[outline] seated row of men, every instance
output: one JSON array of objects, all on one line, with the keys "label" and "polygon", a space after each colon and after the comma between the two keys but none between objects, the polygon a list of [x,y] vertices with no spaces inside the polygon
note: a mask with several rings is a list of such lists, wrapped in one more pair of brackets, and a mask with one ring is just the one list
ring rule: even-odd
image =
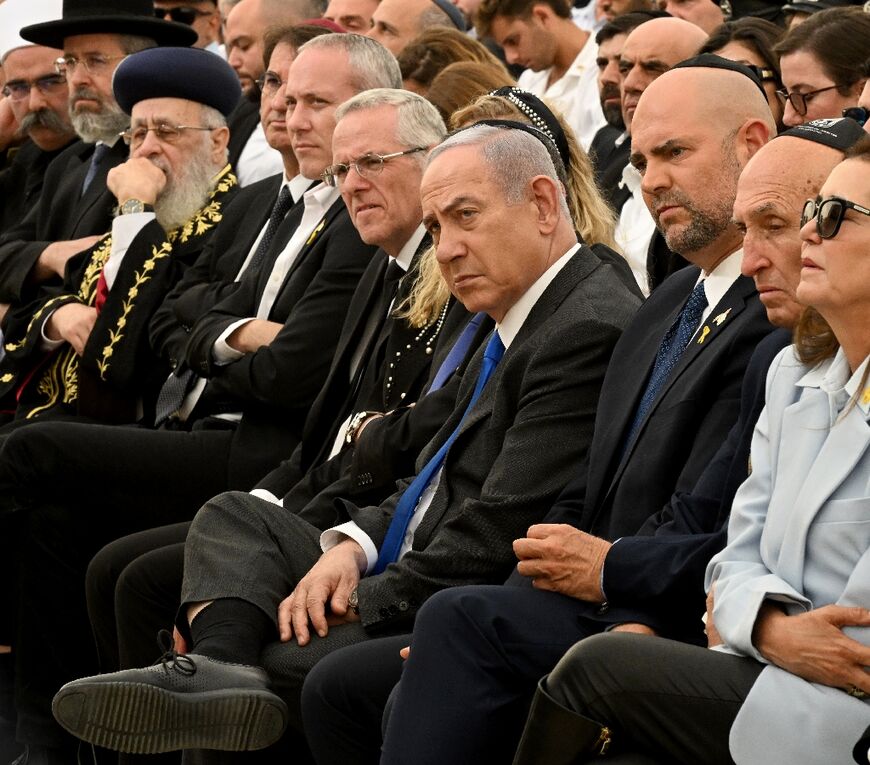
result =
[{"label": "seated row of men", "polygon": [[[122,206],[109,238],[100,238],[63,268],[64,287],[10,313],[4,379],[22,415],[9,428],[0,455],[9,533],[4,557],[18,583],[3,618],[14,620],[18,739],[68,762],[72,742],[50,716],[51,696],[67,681],[97,668],[91,636],[92,623],[103,671],[149,664],[154,632],[174,622],[190,651],[147,670],[71,683],[55,698],[56,719],[78,737],[127,752],[257,748],[273,744],[289,721],[321,762],[374,761],[380,756],[380,713],[403,665],[399,653],[414,625],[414,648],[384,744],[385,762],[511,758],[535,683],[578,638],[624,623],[643,623],[660,634],[697,643],[704,566],[724,543],[728,507],[747,472],[750,434],[763,402],[763,376],[801,310],[794,298],[800,270],[795,221],[828,172],[863,133],[850,119],[799,128],[765,147],[776,130],[761,83],[752,71],[719,58],[694,58],[649,85],[634,114],[632,161],[643,176],[643,193],[671,249],[695,265],[668,279],[642,304],[629,268],[608,249],[579,241],[564,193],[566,165],[577,162],[547,107],[528,93],[510,92],[502,100],[525,106],[487,124],[446,136],[439,114],[424,99],[401,90],[395,59],[375,41],[354,35],[321,35],[306,42],[297,29],[279,30],[269,40],[260,119],[285,173],[238,191],[226,155],[226,117],[238,99],[233,73],[212,54],[181,48],[148,49],[126,57],[110,83],[115,100],[130,116],[130,157],[106,174],[108,188]],[[106,49],[87,46],[121,44],[105,19],[48,22],[72,71],[93,76]],[[498,587],[493,591],[452,590],[457,585],[500,584],[522,560],[511,582],[534,580],[536,588]],[[492,647],[502,641],[529,658],[518,672],[514,658]],[[143,419],[157,428],[95,424]],[[361,697],[337,716],[335,698]],[[490,681],[495,656],[510,664]],[[305,757],[291,731],[281,742]],[[543,651],[536,640],[542,628],[551,638]],[[454,297],[440,288],[436,263]]]}]

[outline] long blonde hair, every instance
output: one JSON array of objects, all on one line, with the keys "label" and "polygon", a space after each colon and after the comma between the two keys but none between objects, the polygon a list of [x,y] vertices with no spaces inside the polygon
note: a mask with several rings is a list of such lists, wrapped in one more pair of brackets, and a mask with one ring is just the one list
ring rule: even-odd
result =
[{"label": "long blonde hair", "polygon": [[[594,172],[587,154],[580,146],[572,130],[559,113],[549,105],[565,134],[571,159],[570,166],[566,168],[568,183],[567,194],[568,204],[576,230],[587,244],[600,243],[618,251],[614,237],[615,215],[602,197],[594,179]],[[407,301],[398,308],[398,315],[406,318],[412,326],[423,327],[434,321],[451,295],[436,263],[434,246],[420,258],[419,276]],[[531,124],[529,117],[510,101],[500,96],[484,95],[468,106],[456,111],[450,119],[449,128],[454,129],[466,127],[482,119],[509,119]]]}]

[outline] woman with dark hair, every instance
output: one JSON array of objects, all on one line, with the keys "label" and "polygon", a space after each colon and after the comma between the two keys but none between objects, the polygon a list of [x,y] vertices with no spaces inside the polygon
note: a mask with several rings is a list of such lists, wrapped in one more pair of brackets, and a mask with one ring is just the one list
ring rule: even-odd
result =
[{"label": "woman with dark hair", "polygon": [[791,30],[775,48],[780,57],[781,78],[784,88],[779,94],[784,104],[784,124],[794,126],[817,119],[841,117],[844,109],[856,106],[867,78],[862,72],[863,64],[870,56],[870,15],[858,7],[826,9],[814,14],[805,22]]},{"label": "woman with dark hair", "polygon": [[785,30],[771,22],[757,17],[745,17],[724,23],[715,29],[699,50],[699,54],[710,53],[755,67],[758,71],[778,129],[782,130],[783,106],[776,92],[783,87],[780,70],[779,57],[773,48],[783,36]]},{"label": "woman with dark hair", "polygon": [[[783,349],[773,362],[767,376],[766,403],[752,437],[750,476],[736,494],[730,516],[727,545],[707,567],[707,590],[711,592],[713,619],[706,624],[712,650],[647,635],[603,634],[576,643],[539,687],[536,703],[564,712],[560,722],[566,736],[565,758],[545,762],[596,762],[603,742],[613,737],[612,763],[783,765],[826,765],[851,761],[868,762],[860,743],[870,719],[870,390],[870,137],[863,137],[833,170],[815,199],[806,200],[802,216],[803,264],[797,297],[808,306],[797,327],[794,346]],[[578,738],[586,731],[588,748]],[[531,754],[536,740],[526,740]]]},{"label": "woman with dark hair", "polygon": [[444,27],[433,27],[426,30],[416,37],[397,56],[401,72],[404,88],[425,95],[435,77],[449,65],[460,61],[486,64],[502,71],[505,77],[509,76],[503,64],[480,42],[457,30]]}]

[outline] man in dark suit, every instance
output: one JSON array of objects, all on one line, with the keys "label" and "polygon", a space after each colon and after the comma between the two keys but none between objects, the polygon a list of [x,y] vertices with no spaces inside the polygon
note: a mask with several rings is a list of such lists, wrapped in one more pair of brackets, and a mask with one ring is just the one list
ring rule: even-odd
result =
[{"label": "man in dark suit", "polygon": [[[192,369],[208,373],[208,385],[185,396],[192,413],[184,423],[157,429],[40,422],[20,428],[8,438],[0,460],[1,480],[25,511],[27,522],[20,557],[22,612],[19,616],[18,682],[27,682],[35,715],[45,715],[52,692],[79,667],[94,666],[82,585],[87,561],[100,546],[122,535],[161,524],[187,520],[206,499],[229,488],[247,490],[298,443],[306,412],[325,377],[347,306],[361,275],[377,249],[362,242],[337,191],[322,183],[304,193],[300,207],[276,226],[260,254],[265,267],[248,271],[238,289],[202,317],[225,359],[218,364],[203,341],[190,345],[187,362]],[[399,85],[398,64],[384,48],[366,38],[334,35],[317,38],[293,60],[294,82],[318,95],[315,103],[296,104],[290,126],[293,148],[305,176],[318,176],[330,161],[334,109],[366,83]],[[60,651],[39,647],[42,640],[53,642],[45,620],[49,615],[31,605],[50,599],[63,602],[66,638]],[[253,258],[268,233],[268,223],[250,242]],[[46,724],[44,738],[56,741],[60,731]],[[324,66],[334,73],[328,84],[321,77]],[[82,525],[83,518],[100,519],[100,523]],[[349,51],[362,48],[365,55],[353,57]],[[198,338],[199,325],[193,327],[190,337]],[[226,307],[239,304],[231,318]],[[31,448],[41,456],[31,463]]]},{"label": "man in dark suit", "polygon": [[[514,544],[522,584],[534,579],[536,590],[555,590],[570,583],[559,578],[562,562],[574,560],[579,541],[600,543],[587,558],[597,561],[607,540],[636,533],[648,517],[660,511],[675,490],[689,490],[736,420],[742,377],[756,344],[770,329],[751,280],[739,275],[741,234],[730,219],[740,166],[766,142],[774,127],[769,109],[751,73],[692,67],[674,70],[653,83],[641,101],[634,119],[633,160],[643,172],[645,197],[672,247],[699,264],[666,282],[643,304],[614,350],[597,412],[594,438],[587,461],[544,520]],[[547,605],[561,596],[512,586],[456,589],[436,594],[420,612],[384,742],[384,762],[469,762],[478,759],[509,760],[518,739],[508,733],[522,722],[536,679],[548,669],[577,634],[576,600],[568,617]],[[333,699],[350,654],[321,669],[311,680],[332,685],[306,688],[306,722],[315,720],[324,694]],[[736,92],[746,105],[730,124],[712,123],[705,116],[712,100]],[[393,641],[393,657],[382,660],[383,673],[397,679],[398,664]],[[680,112],[668,113],[682,88],[691,96]],[[708,307],[691,315],[693,300],[703,289]],[[362,739],[368,754],[377,743],[377,726]],[[684,347],[674,360],[667,348]],[[708,191],[708,178],[716,177],[715,191]],[[693,150],[677,151],[691,139]],[[672,140],[673,154],[660,148]],[[341,727],[334,721],[320,731]],[[385,701],[380,684],[378,691],[381,707]],[[323,762],[329,760],[327,740]],[[379,658],[368,656],[369,667]]]},{"label": "man in dark suit", "polygon": [[8,152],[9,166],[0,173],[0,232],[19,222],[38,199],[46,169],[51,160],[76,138],[70,122],[67,104],[68,89],[64,78],[55,71],[55,60],[63,52],[58,49],[33,45],[22,39],[18,33],[21,27],[53,17],[57,12],[51,3],[36,7],[28,0],[7,0],[0,8],[0,60],[5,80],[3,91],[6,107],[14,118],[16,133],[25,141]]},{"label": "man in dark suit", "polygon": [[[283,701],[268,690],[266,673],[252,666],[229,668],[222,659],[250,665],[262,662],[283,695],[295,706],[303,677],[317,659],[343,645],[367,640],[373,633],[407,630],[422,603],[435,591],[459,583],[498,581],[511,566],[510,540],[553,501],[573,464],[585,453],[602,376],[611,348],[637,302],[613,271],[578,242],[550,156],[537,132],[476,126],[446,141],[432,153],[421,190],[424,218],[449,285],[470,311],[487,311],[499,327],[464,377],[456,409],[418,460],[419,476],[379,507],[360,508],[344,503],[351,521],[324,532],[275,504],[246,495],[226,494],[207,504],[196,517],[187,543],[181,628],[188,633],[195,654],[171,660],[171,666],[196,665],[197,691],[224,688],[254,703],[256,710],[244,742],[233,742],[224,735],[241,721],[229,715],[204,728],[199,720],[176,738],[157,728],[121,731],[115,719],[101,721],[100,730],[118,729],[115,747],[126,748],[135,737],[153,752],[192,745],[213,748],[258,748],[278,738],[288,717]],[[91,702],[109,689],[147,682],[167,707],[192,701],[206,718],[213,713],[207,694],[188,696],[174,683],[175,671],[128,670],[125,674],[83,680],[61,692],[54,703],[58,718],[76,734],[91,737],[88,721],[100,714]],[[68,698],[87,700],[79,723],[68,717]],[[530,466],[537,466],[542,478],[532,483],[523,479]]]},{"label": "man in dark suit", "polygon": [[[579,638],[605,629],[652,634],[702,646],[709,642],[700,617],[705,611],[704,576],[709,559],[725,546],[731,504],[738,488],[750,473],[750,447],[755,426],[765,402],[768,366],[781,349],[791,342],[791,332],[804,309],[795,296],[801,269],[800,219],[805,198],[813,196],[849,147],[863,135],[859,126],[849,119],[806,124],[785,132],[758,152],[741,174],[733,216],[744,232],[743,273],[753,276],[770,323],[779,328],[761,342],[751,359],[744,379],[739,420],[692,490],[675,494],[661,512],[651,517],[636,536],[625,536],[606,548],[603,557],[593,543],[570,562],[572,585],[555,598],[568,606],[573,597]],[[518,760],[524,765],[548,761],[548,755],[556,746],[567,762],[579,758],[590,733],[601,730],[567,711],[586,707],[580,702],[578,678],[582,676],[582,652],[568,654],[538,689]],[[679,728],[664,731],[656,722],[653,737],[670,743],[695,730],[684,717]],[[609,609],[597,614],[594,603],[606,599]],[[632,738],[637,732],[637,724],[628,724]],[[711,632],[709,645],[719,642]],[[668,691],[677,694],[676,683]]]},{"label": "man in dark suit", "polygon": [[59,155],[47,170],[40,200],[20,224],[7,230],[0,240],[0,301],[15,302],[32,298],[34,285],[56,281],[63,276],[65,264],[71,256],[93,245],[110,228],[115,199],[106,186],[107,171],[127,159],[128,150],[118,133],[127,127],[129,117],[115,104],[110,78],[123,56],[157,45],[190,45],[197,37],[188,26],[155,19],[150,0],[95,3],[87,0],[65,0],[63,18],[24,27],[20,33],[25,40],[64,51],[65,62],[61,67],[69,86],[71,123],[84,142],[77,142]]}]

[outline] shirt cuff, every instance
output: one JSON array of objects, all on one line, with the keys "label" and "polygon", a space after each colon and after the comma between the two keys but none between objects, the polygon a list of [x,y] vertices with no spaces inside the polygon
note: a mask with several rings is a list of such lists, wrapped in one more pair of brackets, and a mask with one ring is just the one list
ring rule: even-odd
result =
[{"label": "shirt cuff", "polygon": [[277,498],[277,496],[265,489],[255,488],[250,491],[249,494],[258,498],[279,506],[283,507],[283,500]]},{"label": "shirt cuff", "polygon": [[228,345],[227,340],[232,333],[241,326],[253,320],[249,318],[238,320],[227,327],[227,328],[215,341],[212,348],[212,357],[217,365],[225,365],[242,358],[246,354]]},{"label": "shirt cuff", "polygon": [[365,571],[360,571],[363,576],[368,575],[375,567],[378,557],[378,551],[371,539],[355,522],[351,521],[326,530],[321,534],[320,543],[322,551],[326,552],[347,538],[353,539],[361,546],[366,556],[367,564]]},{"label": "shirt cuff", "polygon": [[615,546],[620,542],[622,538],[619,538],[612,543],[610,548],[605,556],[600,575],[600,580],[599,584],[604,604],[609,604],[609,600],[604,587],[605,577],[605,571],[607,563],[607,556],[613,548]]},{"label": "shirt cuff", "polygon": [[47,323],[55,311],[53,311],[47,315],[43,321],[40,331],[41,339],[40,348],[44,351],[52,351],[67,342],[63,339],[55,340],[48,338],[45,331]]},{"label": "shirt cuff", "polygon": [[111,289],[124,257],[132,242],[141,230],[157,217],[154,212],[144,212],[117,216],[112,222],[112,243],[111,254],[103,269],[108,289]]}]

